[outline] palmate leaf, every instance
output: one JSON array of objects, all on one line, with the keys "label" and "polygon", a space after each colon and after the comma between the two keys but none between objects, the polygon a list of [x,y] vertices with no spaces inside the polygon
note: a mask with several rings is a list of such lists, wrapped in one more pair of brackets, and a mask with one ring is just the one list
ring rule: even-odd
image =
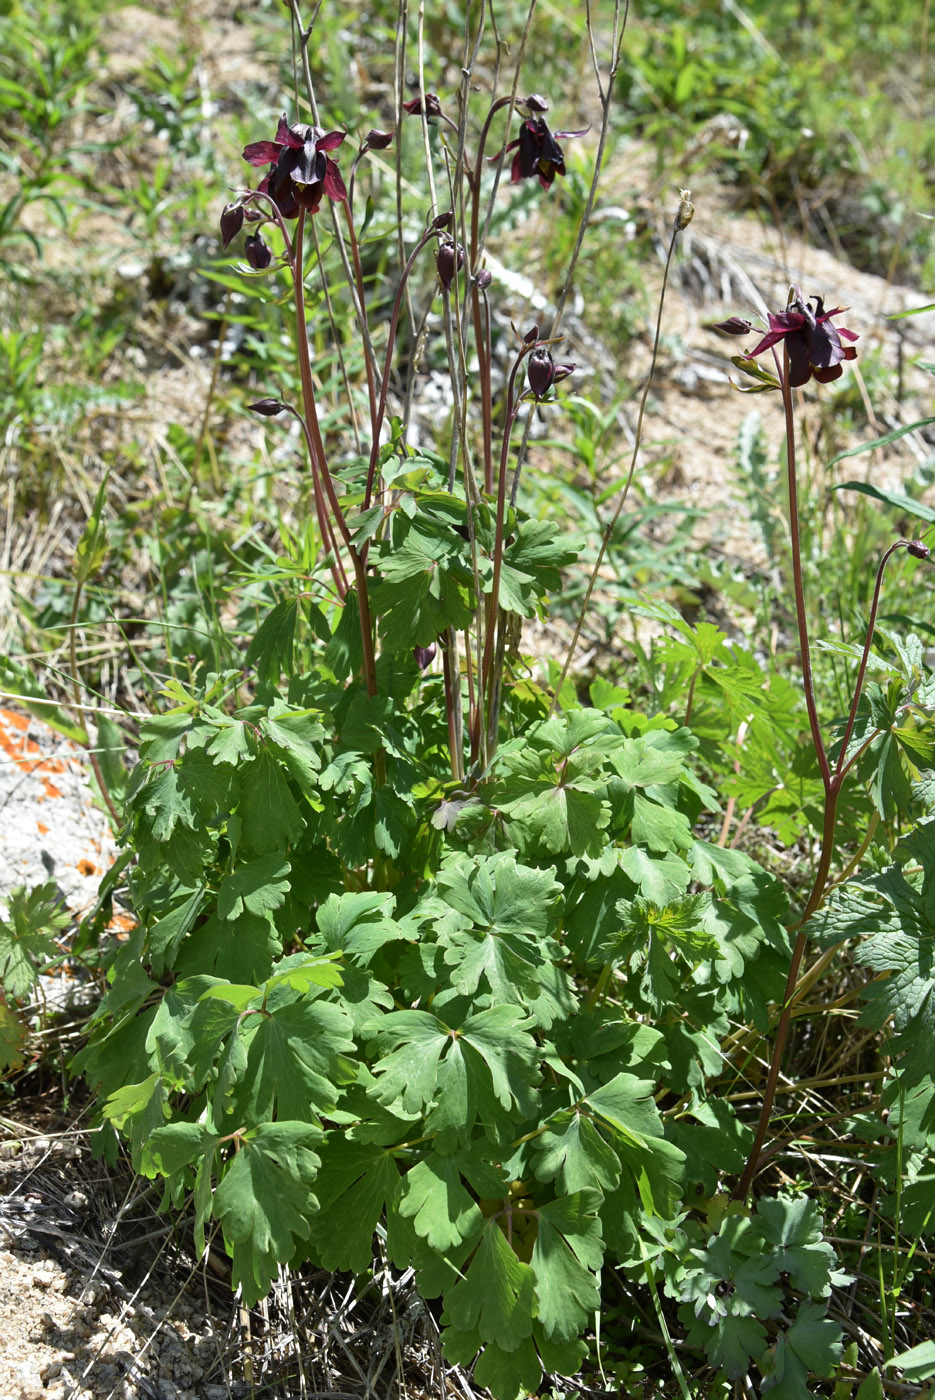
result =
[{"label": "palmate leaf", "polygon": [[372,1025],[377,1053],[384,1047],[394,1047],[372,1066],[379,1081],[373,1096],[392,1111],[397,1106],[406,1115],[428,1108],[424,1131],[443,1135],[447,1149],[469,1139],[477,1118],[489,1124],[497,1119],[499,1110],[509,1111],[527,1098],[529,1087],[540,1078],[538,1047],[527,1029],[534,1023],[511,1005],[498,1005],[469,1016],[460,1027],[452,1027],[433,1014],[416,1010],[391,1013]]},{"label": "palmate leaf", "polygon": [[831,1376],[842,1357],[841,1326],[826,1317],[824,1306],[813,1302],[803,1302],[799,1307],[795,1320],[788,1330],[781,1331],[769,1361],[764,1361],[762,1368],[764,1374],[762,1394],[777,1400],[811,1400],[815,1393],[809,1382],[810,1378]]},{"label": "palmate leaf", "polygon": [[456,1158],[442,1156],[433,1152],[411,1169],[404,1178],[398,1204],[399,1214],[412,1219],[416,1233],[427,1240],[432,1249],[442,1253],[474,1237],[482,1227],[484,1218],[476,1201],[466,1188]]},{"label": "palmate leaf", "polygon": [[560,587],[560,570],[575,562],[578,553],[559,524],[552,520],[527,519],[520,522],[514,534],[506,543],[503,550],[500,584],[500,607],[528,618],[534,617],[543,604],[540,600]]},{"label": "palmate leaf", "polygon": [[237,1151],[215,1193],[212,1213],[220,1221],[233,1263],[233,1284],[242,1286],[244,1303],[250,1307],[267,1294],[280,1266],[292,1258],[299,1238],[306,1239],[310,1233],[309,1219],[317,1203],[309,1188],[320,1162],[315,1150],[323,1138],[320,1130],[306,1122],[283,1122],[264,1124],[240,1137]]},{"label": "palmate leaf", "polygon": [[506,745],[498,757],[498,765],[505,775],[498,791],[497,807],[509,817],[509,831],[522,854],[536,857],[543,849],[552,854],[570,853],[581,856],[597,856],[607,843],[601,833],[610,825],[611,808],[607,796],[607,751],[626,742],[616,725],[607,716],[591,711],[577,711],[532,726],[521,742]]},{"label": "palmate leaf", "polygon": [[71,918],[54,883],[48,882],[29,891],[23,886],[13,889],[7,900],[7,917],[0,919],[0,981],[5,991],[15,998],[25,998],[35,981],[41,968],[59,954],[55,936],[70,924]]},{"label": "palmate leaf", "polygon": [[195,828],[197,818],[194,805],[175,765],[154,768],[149,779],[134,805],[141,808],[151,819],[152,837],[159,842],[166,842],[172,837],[178,823],[185,827]]},{"label": "palmate leaf", "polygon": [[433,1101],[436,1090],[439,1060],[451,1041],[451,1028],[431,1013],[419,1010],[393,1012],[364,1029],[376,1036],[374,1046],[378,1054],[385,1048],[390,1049],[373,1066],[375,1075],[379,1076],[378,1084],[372,1092],[374,1098],[392,1111],[397,1106],[407,1117],[420,1111]]},{"label": "palmate leaf", "polygon": [[260,720],[259,728],[276,754],[303,792],[313,792],[322,763],[322,747],[325,731],[316,710],[303,710],[277,698],[272,704],[266,717]]},{"label": "palmate leaf", "polygon": [[[878,874],[852,881],[832,903],[831,912],[819,917],[824,941],[839,940],[852,935],[864,935],[855,951],[856,958],[878,975],[861,993],[867,1004],[861,1016],[862,1023],[879,1029],[891,1018],[896,1031],[892,1046],[900,1061],[900,1071],[906,1088],[923,1081],[935,1060],[935,822],[929,821],[921,825],[897,847],[897,863]],[[910,881],[906,868],[916,867]],[[875,908],[867,909],[867,894]]]},{"label": "palmate leaf", "polygon": [[[513,857],[506,854],[458,861],[440,871],[436,888],[444,904],[471,921],[471,927],[447,929],[435,921],[446,964],[451,967],[451,985],[464,994],[475,994],[483,978],[487,983],[496,1002],[510,1002],[528,1006],[543,993],[541,970],[554,962],[559,948],[546,937],[556,920],[556,899],[561,889],[550,870],[537,870],[518,865]],[[551,1016],[557,1008],[543,1008]]]},{"label": "palmate leaf", "polygon": [[290,887],[290,863],[277,854],[269,854],[236,868],[222,879],[218,892],[218,915],[223,920],[239,919],[245,911],[261,917],[282,906]]},{"label": "palmate leaf", "polygon": [[245,659],[246,666],[256,666],[260,681],[277,681],[281,672],[291,672],[296,623],[298,614],[298,598],[289,598],[279,602],[268,612],[251,640]]},{"label": "palmate leaf", "polygon": [[29,1026],[13,1007],[8,1006],[4,1000],[0,997],[0,1073],[21,1068],[24,1060],[23,1051],[29,1035]]},{"label": "palmate leaf", "polygon": [[829,1294],[837,1257],[833,1247],[822,1239],[822,1219],[816,1202],[806,1197],[763,1198],[758,1204],[757,1213],[762,1223],[763,1232],[782,1271],[788,1274],[793,1287],[816,1298]]},{"label": "palmate leaf", "polygon": [[607,1194],[615,1188],[620,1180],[621,1167],[619,1158],[587,1115],[578,1110],[573,1110],[555,1117],[547,1128],[532,1141],[537,1155],[532,1166],[537,1178],[544,1181],[558,1180],[563,1190],[569,1194],[582,1189],[595,1188]]},{"label": "palmate leaf", "polygon": [[599,1191],[583,1190],[536,1209],[538,1229],[531,1262],[536,1279],[537,1315],[546,1337],[563,1341],[573,1341],[590,1322],[601,1303],[597,1277],[603,1261],[603,1247],[598,1210],[603,1198]]},{"label": "palmate leaf", "polygon": [[604,948],[608,957],[627,966],[632,971],[642,968],[641,991],[656,1011],[660,1012],[671,1003],[683,978],[683,973],[672,957],[673,950],[682,962],[692,967],[716,956],[719,950],[718,940],[703,927],[710,897],[701,894],[686,896],[662,906],[642,898],[618,901],[616,908],[621,922],[620,930],[605,941]]},{"label": "palmate leaf", "polygon": [[384,1211],[395,1198],[400,1186],[399,1170],[393,1154],[381,1145],[353,1140],[339,1128],[328,1133],[321,1151],[322,1165],[315,1182],[318,1210],[312,1222],[314,1242],[324,1268],[352,1270],[361,1273],[371,1266],[373,1233]]},{"label": "palmate leaf", "polygon": [[511,854],[503,853],[491,857],[459,858],[441,869],[437,878],[437,889],[444,902],[467,917],[479,928],[511,932],[526,937],[543,936],[554,926],[557,916],[557,902],[562,890],[552,869],[543,870],[519,865]]},{"label": "palmate leaf", "polygon": [[246,1077],[235,1100],[235,1108],[247,1115],[248,1122],[261,1122],[274,1117],[314,1122],[316,1112],[326,1113],[337,1104],[342,1086],[353,1081],[356,1067],[348,1056],[354,1049],[350,1019],[343,1007],[318,998],[294,1000],[275,1006],[276,997],[295,995],[289,988],[272,993],[268,1010],[243,1018],[238,1035],[243,1037],[246,1050]]},{"label": "palmate leaf", "polygon": [[445,1319],[461,1332],[475,1333],[481,1343],[493,1341],[506,1350],[513,1350],[523,1338],[531,1336],[535,1303],[535,1275],[532,1268],[518,1259],[498,1225],[496,1217],[485,1221],[479,1245],[460,1282],[445,1295]]},{"label": "palmate leaf", "polygon": [[449,521],[433,520],[422,515],[405,530],[397,528],[394,543],[381,551],[381,581],[371,586],[371,604],[378,621],[378,630],[387,650],[394,651],[430,644],[449,627],[463,628],[471,622],[473,615],[472,577],[470,568],[460,555],[466,544],[454,531]]},{"label": "palmate leaf", "polygon": [[282,852],[291,843],[297,841],[305,829],[305,823],[290,790],[282,767],[268,748],[263,748],[251,765],[238,811],[243,823],[243,844],[256,852]]},{"label": "palmate leaf", "polygon": [[568,853],[578,856],[598,854],[607,842],[603,833],[609,824],[611,813],[610,804],[600,796],[571,782],[558,781],[548,786],[540,785],[520,796],[501,801],[498,807],[509,817],[509,829],[523,855],[534,855],[538,847],[552,855]]}]

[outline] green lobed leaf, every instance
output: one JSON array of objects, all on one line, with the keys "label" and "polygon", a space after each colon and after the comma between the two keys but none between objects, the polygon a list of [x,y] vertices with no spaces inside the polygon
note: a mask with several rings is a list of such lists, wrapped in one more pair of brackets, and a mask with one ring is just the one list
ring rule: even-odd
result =
[{"label": "green lobed leaf", "polygon": [[507,1351],[512,1351],[523,1339],[531,1336],[535,1304],[535,1275],[532,1268],[520,1260],[510,1247],[495,1218],[485,1221],[478,1247],[461,1281],[447,1293],[445,1300],[446,1319],[462,1332],[476,1332],[481,1342],[494,1342]]},{"label": "green lobed leaf", "polygon": [[400,1185],[399,1170],[393,1155],[381,1145],[357,1141],[345,1136],[344,1130],[330,1130],[321,1151],[322,1164],[315,1182],[319,1206],[313,1220],[314,1243],[326,1269],[349,1269],[361,1273],[371,1266],[373,1234],[384,1211],[395,1198]]},{"label": "green lobed leaf", "polygon": [[307,1122],[264,1123],[238,1138],[237,1150],[214,1194],[213,1213],[220,1222],[233,1262],[233,1283],[242,1287],[245,1305],[252,1306],[267,1294],[281,1264],[287,1264],[295,1252],[298,1239],[307,1239],[310,1233],[309,1219],[317,1203],[309,1188],[320,1162],[316,1150],[322,1139],[321,1131]]},{"label": "green lobed leaf", "polygon": [[43,966],[60,953],[55,938],[72,920],[53,881],[28,890],[23,886],[16,887],[7,898],[7,917],[0,919],[0,982],[7,993],[18,999],[27,996]]},{"label": "green lobed leaf", "polygon": [[536,1209],[538,1229],[531,1262],[536,1279],[538,1319],[546,1337],[564,1341],[574,1340],[590,1322],[600,1306],[600,1293],[597,1276],[603,1261],[603,1246],[598,1212],[602,1199],[601,1193],[594,1190],[582,1190]]},{"label": "green lobed leaf", "polygon": [[291,990],[281,988],[272,994],[270,1009],[244,1018],[237,1034],[243,1037],[246,1053],[246,1079],[236,1098],[237,1107],[253,1123],[276,1117],[300,1121],[315,1121],[316,1112],[326,1113],[336,1105],[344,1085],[353,1081],[356,1071],[349,1054],[354,1048],[349,1017],[344,1007],[321,1000],[304,998],[272,1007],[272,1001],[284,992],[291,996]]},{"label": "green lobed leaf", "polygon": [[412,1168],[403,1179],[398,1205],[401,1215],[412,1218],[416,1233],[426,1239],[431,1248],[441,1253],[474,1237],[484,1224],[480,1207],[464,1186],[457,1159],[432,1152]]}]

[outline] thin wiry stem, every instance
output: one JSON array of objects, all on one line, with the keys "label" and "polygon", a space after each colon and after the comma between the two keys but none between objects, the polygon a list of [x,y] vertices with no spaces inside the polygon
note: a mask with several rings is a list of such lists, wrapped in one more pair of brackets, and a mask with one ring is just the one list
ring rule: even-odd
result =
[{"label": "thin wiry stem", "polygon": [[662,317],[670,267],[678,235],[690,220],[691,214],[686,192],[683,192],[682,200],[675,218],[664,266],[662,287],[660,292],[651,359],[639,406],[629,471],[615,511],[603,533],[597,559],[592,570],[563,667],[554,691],[549,713],[554,714],[560,704],[560,695],[571,665],[584,621],[606,552],[623,509],[635,474],[641,442],[643,419],[657,360],[661,331]]},{"label": "thin wiry stem", "polygon": [[[606,88],[602,80],[591,16],[590,0],[586,10],[589,45],[602,111],[602,118],[594,170],[585,207],[577,232],[574,246],[549,333],[549,340],[558,337],[573,284],[574,275],[595,204],[605,156],[614,88],[619,69],[624,35],[629,12],[629,0],[615,0],[612,26],[611,57]],[[517,470],[523,466],[526,455],[532,418],[529,418],[517,456]],[[511,501],[517,499],[515,482]]]},{"label": "thin wiry stem", "polygon": [[574,246],[550,332],[550,338],[558,334],[572,286],[575,272],[596,199],[605,156],[614,89],[619,69],[624,35],[629,12],[629,0],[615,0],[611,46],[611,57],[606,86],[602,82],[600,65],[597,54],[591,15],[591,0],[587,0],[586,9],[587,28],[592,61],[602,110],[602,118],[594,170],[586,204],[581,219]]},{"label": "thin wiry stem", "polygon": [[[871,647],[885,568],[892,554],[909,543],[901,539],[886,551],[878,569],[864,646],[846,728],[836,769],[832,773],[825,757],[825,808],[819,860],[811,890],[797,929],[780,1017],[777,1023],[774,1044],[759,1119],[744,1171],[733,1194],[736,1199],[745,1199],[757,1170],[771,1118],[774,1100],[794,1006],[800,993],[798,986],[799,971],[808,940],[807,925],[826,895],[830,870],[835,848],[835,832],[839,798],[847,775],[856,760],[872,740],[873,734],[847,762],[846,753],[855,722]],[[782,378],[784,397],[791,401],[791,392],[787,387],[788,357],[787,353],[783,362],[786,373]],[[804,608],[804,600],[797,591],[797,606]],[[790,494],[790,510],[795,508],[795,492]],[[787,455],[791,454],[794,469],[794,452],[787,443]],[[819,751],[816,744],[816,754],[824,755],[823,746]]]}]

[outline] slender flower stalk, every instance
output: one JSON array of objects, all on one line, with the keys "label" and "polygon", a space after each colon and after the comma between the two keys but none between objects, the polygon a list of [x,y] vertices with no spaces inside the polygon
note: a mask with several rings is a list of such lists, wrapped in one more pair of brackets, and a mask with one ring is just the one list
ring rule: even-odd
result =
[{"label": "slender flower stalk", "polygon": [[[757,1127],[745,1167],[733,1194],[738,1199],[746,1198],[758,1167],[769,1124],[794,1006],[807,987],[799,985],[799,973],[808,941],[807,924],[826,896],[835,848],[835,838],[839,800],[847,775],[874,736],[873,734],[849,758],[848,750],[855,725],[872,644],[886,567],[895,552],[905,548],[918,558],[928,558],[929,549],[920,541],[898,540],[885,551],[878,568],[860,664],[836,764],[832,770],[821,733],[814,691],[802,574],[796,477],[792,381],[801,377],[801,356],[797,372],[787,339],[781,369],[777,357],[776,363],[785,410],[794,596],[807,710],[813,745],[821,774],[825,798],[823,825],[818,862],[808,898],[795,929],[796,934]],[[853,358],[846,348],[841,358]],[[779,339],[774,327],[772,344]],[[857,339],[850,332],[847,339]]]},{"label": "slender flower stalk", "polygon": [[549,713],[554,714],[559,706],[561,693],[575,653],[595,585],[618,520],[624,508],[635,473],[642,437],[642,427],[647,401],[655,370],[661,333],[662,317],[670,267],[678,235],[690,223],[694,210],[689,199],[690,192],[684,190],[674,221],[663,272],[650,365],[640,400],[629,470],[615,510],[603,533],[596,561],[591,573],[572,637],[559,678],[554,688]]}]

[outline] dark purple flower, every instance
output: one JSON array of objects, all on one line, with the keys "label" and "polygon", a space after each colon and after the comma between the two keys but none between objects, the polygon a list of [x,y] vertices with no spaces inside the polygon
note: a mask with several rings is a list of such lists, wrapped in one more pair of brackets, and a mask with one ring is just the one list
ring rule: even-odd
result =
[{"label": "dark purple flower", "polygon": [[931,552],[930,547],[926,545],[923,541],[916,539],[908,543],[906,547],[909,554],[913,557],[917,559],[923,560],[928,558]]},{"label": "dark purple flower", "polygon": [[788,353],[790,387],[802,387],[813,377],[821,383],[832,382],[843,374],[843,362],[855,359],[857,354],[852,345],[844,345],[841,340],[856,341],[857,334],[832,324],[832,318],[843,313],[846,307],[825,311],[822,298],[814,295],[806,302],[796,286],[785,312],[768,314],[768,331],[749,354],[753,358],[782,341]]},{"label": "dark purple flower", "polygon": [[388,148],[392,143],[395,137],[395,132],[378,129],[370,129],[362,144],[362,150],[366,150],[371,149],[380,150]]},{"label": "dark purple flower", "polygon": [[256,142],[245,147],[243,157],[253,166],[272,164],[274,168],[258,186],[258,192],[268,194],[278,207],[283,218],[296,218],[300,208],[312,213],[317,211],[325,194],[334,201],[345,201],[347,192],[337,164],[327,153],[338,148],[345,138],[345,133],[337,131],[325,132],[322,128],[299,123],[289,126],[285,114],[280,119],[275,140]]},{"label": "dark purple flower", "polygon": [[464,265],[465,255],[463,247],[458,243],[456,251],[454,241],[448,240],[439,246],[436,256],[436,262],[439,279],[446,290],[450,290],[456,274]]},{"label": "dark purple flower", "polygon": [[243,225],[245,215],[243,205],[239,199],[225,205],[220,220],[220,228],[223,248],[226,249],[230,242],[240,231]]},{"label": "dark purple flower", "polygon": [[518,183],[525,179],[537,177],[543,188],[550,188],[556,174],[564,176],[566,172],[563,152],[557,140],[582,136],[588,130],[552,132],[541,114],[548,110],[548,103],[539,95],[534,93],[518,104],[532,114],[522,122],[518,138],[506,147],[507,152],[516,150],[511,167],[511,183]]},{"label": "dark purple flower", "polygon": [[436,643],[432,643],[427,646],[421,647],[418,646],[413,649],[413,655],[419,669],[424,672],[431,664],[435,657],[437,650]]},{"label": "dark purple flower", "polygon": [[487,269],[481,269],[476,275],[474,279],[479,290],[486,291],[492,283],[493,279],[492,273]]},{"label": "dark purple flower", "polygon": [[272,253],[261,233],[257,232],[246,237],[244,244],[244,250],[247,261],[254,270],[260,271],[269,267],[272,260]]},{"label": "dark purple flower", "polygon": [[551,353],[545,345],[539,345],[530,353],[527,369],[527,376],[529,387],[537,401],[542,401],[553,385],[572,373],[576,366],[571,363],[555,363]]},{"label": "dark purple flower", "polygon": [[265,398],[247,406],[249,410],[254,412],[260,415],[269,417],[276,416],[284,410],[286,406],[280,400],[272,398]]},{"label": "dark purple flower", "polygon": [[[425,97],[425,115],[430,118],[442,116],[442,111],[439,98],[434,92],[426,92]],[[422,115],[423,107],[421,95],[417,95],[413,100],[402,103],[402,110],[411,115]]]}]

